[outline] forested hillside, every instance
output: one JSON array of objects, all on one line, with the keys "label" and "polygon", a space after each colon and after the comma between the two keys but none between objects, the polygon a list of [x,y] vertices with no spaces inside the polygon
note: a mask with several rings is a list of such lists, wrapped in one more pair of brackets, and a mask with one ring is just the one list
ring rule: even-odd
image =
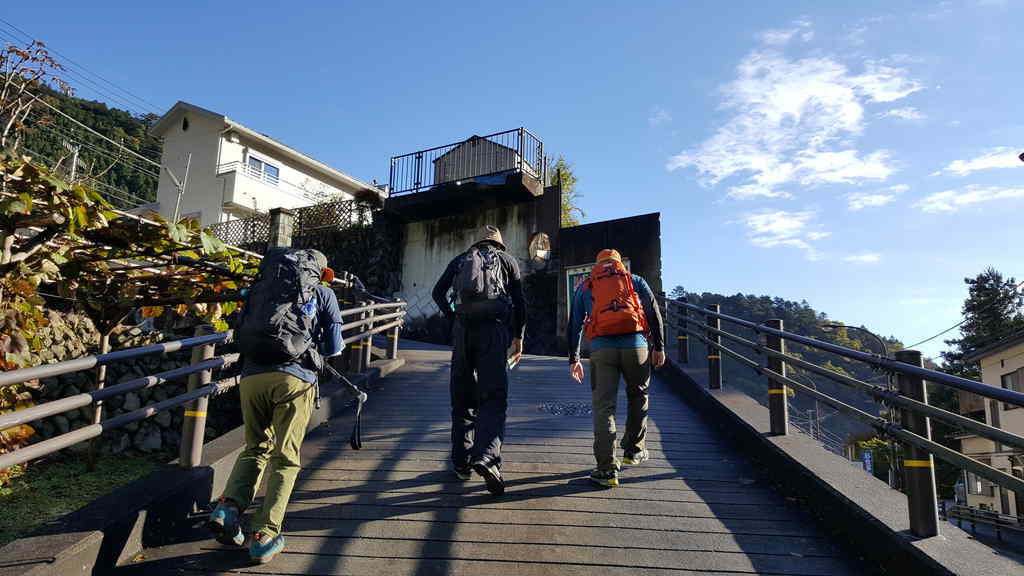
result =
[{"label": "forested hillside", "polygon": [[34,156],[50,167],[56,167],[68,177],[71,173],[71,162],[74,147],[78,147],[78,165],[75,171],[76,179],[82,179],[93,185],[119,208],[155,200],[159,169],[127,151],[131,151],[159,163],[162,143],[148,133],[149,127],[159,118],[155,115],[136,116],[126,111],[109,107],[104,103],[76,98],[45,89],[47,103],[110,140],[105,140],[44,105],[37,103],[27,121],[21,152]]}]

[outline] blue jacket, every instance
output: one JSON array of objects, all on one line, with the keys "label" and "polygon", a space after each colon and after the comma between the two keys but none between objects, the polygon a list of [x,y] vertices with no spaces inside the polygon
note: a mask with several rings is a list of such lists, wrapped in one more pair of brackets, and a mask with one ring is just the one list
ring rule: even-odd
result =
[{"label": "blue jacket", "polygon": [[[649,325],[652,342],[648,343],[644,335],[640,333],[611,336],[600,336],[593,339],[590,345],[592,351],[603,348],[632,349],[650,347],[659,351],[664,349],[664,334],[660,309],[656,306],[653,293],[644,279],[636,274],[630,274],[633,288],[639,299]],[[570,357],[578,359],[584,330],[584,320],[592,314],[592,293],[585,282],[575,292],[570,311],[569,334]]]}]

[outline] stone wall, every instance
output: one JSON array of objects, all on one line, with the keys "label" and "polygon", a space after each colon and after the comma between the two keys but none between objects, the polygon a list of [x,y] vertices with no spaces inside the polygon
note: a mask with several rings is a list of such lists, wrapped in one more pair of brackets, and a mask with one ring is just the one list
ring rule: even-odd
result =
[{"label": "stone wall", "polygon": [[[182,409],[161,412],[152,418],[103,434],[102,448],[105,453],[119,453],[130,450],[147,453],[176,450],[180,443]],[[89,318],[75,314],[63,314],[40,334],[44,343],[48,342],[47,362],[66,360],[96,353],[99,335]],[[164,355],[153,355],[110,365],[107,369],[107,386],[130,380],[190,364],[191,350]],[[108,419],[186,392],[186,378],[114,397],[104,402],[103,419]],[[96,383],[96,370],[90,370],[40,380],[30,386],[34,401],[38,404],[94,390]],[[127,349],[191,335],[197,320],[174,318],[173,324],[182,330],[169,335],[148,329],[145,325],[123,327],[111,335],[111,350]],[[211,400],[206,435],[208,440],[241,424],[237,392],[233,390]],[[93,424],[93,406],[89,406],[31,423],[36,432],[35,440],[42,440]],[[72,451],[87,450],[88,442],[72,447]],[[218,354],[230,351],[225,347],[218,347]]]}]

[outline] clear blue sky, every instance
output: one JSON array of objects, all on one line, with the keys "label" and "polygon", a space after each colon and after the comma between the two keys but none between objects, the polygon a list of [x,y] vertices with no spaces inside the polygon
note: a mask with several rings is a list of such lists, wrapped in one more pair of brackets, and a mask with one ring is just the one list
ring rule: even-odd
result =
[{"label": "clear blue sky", "polygon": [[[523,125],[543,138],[547,151],[566,156],[576,170],[588,222],[660,210],[665,284],[695,291],[766,294],[802,300],[846,323],[861,324],[911,343],[958,322],[965,289],[962,279],[992,265],[1009,275],[1024,277],[1020,250],[1024,216],[1024,165],[1014,158],[1024,147],[1021,65],[1024,2],[1017,0],[955,0],[948,2],[565,2],[448,3],[332,2],[287,3],[235,2],[159,4],[137,2],[6,4],[0,14],[85,67],[147,100],[146,111],[162,112],[181,99],[218,111],[364,179],[386,180],[389,156]],[[943,347],[938,339],[921,348],[932,356]],[[96,97],[89,87],[79,84],[79,96]]]}]

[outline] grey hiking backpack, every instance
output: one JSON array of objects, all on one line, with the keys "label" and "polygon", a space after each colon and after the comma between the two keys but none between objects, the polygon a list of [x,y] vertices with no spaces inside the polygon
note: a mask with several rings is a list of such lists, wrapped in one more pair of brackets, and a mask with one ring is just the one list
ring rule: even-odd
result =
[{"label": "grey hiking backpack", "polygon": [[315,365],[320,366],[319,356],[313,344],[313,336],[318,308],[315,288],[319,284],[321,271],[311,251],[285,248],[273,248],[266,253],[261,262],[256,280],[251,286],[237,330],[237,336],[240,352],[246,357],[263,365],[280,364],[299,360],[309,351]]},{"label": "grey hiking backpack", "polygon": [[474,246],[462,256],[452,285],[456,299],[456,313],[464,316],[481,319],[502,317],[508,311],[509,303],[506,293],[498,250],[489,244],[481,246]]}]

